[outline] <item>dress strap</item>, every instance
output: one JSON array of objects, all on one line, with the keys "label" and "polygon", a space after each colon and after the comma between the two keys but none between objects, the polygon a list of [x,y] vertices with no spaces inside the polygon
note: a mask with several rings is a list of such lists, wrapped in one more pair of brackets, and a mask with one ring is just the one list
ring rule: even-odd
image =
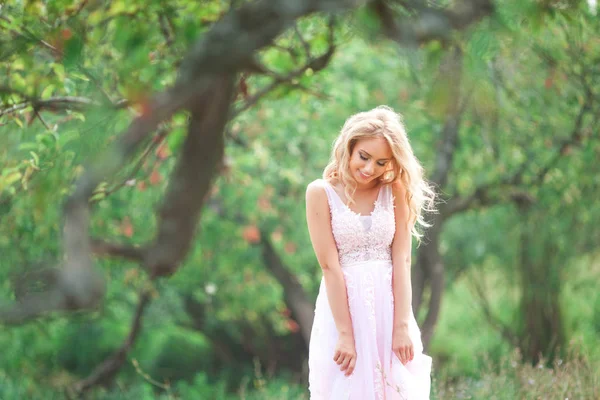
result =
[{"label": "dress strap", "polygon": [[326,181],[327,180],[321,179],[322,183],[327,195],[330,208],[331,209],[337,209],[342,206],[343,206],[343,204],[337,193],[336,193],[331,184]]},{"label": "dress strap", "polygon": [[386,208],[393,208],[394,204],[394,198],[392,190],[392,185],[390,184],[385,184],[382,188],[383,193],[382,194],[382,205]]}]

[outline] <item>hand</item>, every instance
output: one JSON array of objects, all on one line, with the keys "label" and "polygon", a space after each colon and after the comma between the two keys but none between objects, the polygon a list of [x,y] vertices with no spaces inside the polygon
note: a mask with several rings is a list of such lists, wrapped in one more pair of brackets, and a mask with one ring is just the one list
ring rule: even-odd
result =
[{"label": "hand", "polygon": [[355,348],[354,338],[352,334],[340,334],[337,342],[335,351],[333,359],[340,367],[340,371],[345,371],[345,375],[348,376],[352,374],[354,370],[356,364],[356,360],[357,356]]},{"label": "hand", "polygon": [[404,328],[393,330],[392,344],[392,348],[393,352],[399,359],[404,365],[410,361],[412,361],[414,357],[414,347],[412,341],[409,336],[408,329]]}]

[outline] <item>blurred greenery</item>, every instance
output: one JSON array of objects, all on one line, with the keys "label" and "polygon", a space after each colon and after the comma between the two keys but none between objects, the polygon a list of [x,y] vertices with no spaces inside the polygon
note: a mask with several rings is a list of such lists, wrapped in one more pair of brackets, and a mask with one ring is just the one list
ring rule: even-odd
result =
[{"label": "blurred greenery", "polygon": [[[429,174],[435,170],[449,103],[465,103],[446,184],[438,188],[441,208],[486,188],[485,196],[440,220],[439,252],[445,266],[443,302],[428,351],[435,361],[432,399],[600,399],[600,312],[599,209],[600,179],[600,20],[587,2],[512,1],[496,3],[494,15],[453,36],[451,46],[436,40],[409,48],[383,39],[377,19],[365,8],[341,16],[335,30],[336,51],[323,71],[305,70],[229,122],[225,164],[206,201],[194,247],[179,270],[170,278],[154,282],[133,262],[98,257],[97,263],[107,281],[107,295],[100,310],[49,316],[18,327],[5,326],[0,333],[0,399],[63,399],[73,385],[119,348],[129,333],[140,290],[151,287],[152,301],[143,318],[143,328],[117,377],[90,391],[89,399],[309,399],[306,384],[306,344],[283,285],[266,265],[262,239],[269,238],[286,269],[299,281],[310,303],[315,299],[321,275],[305,227],[304,191],[309,182],[319,177],[328,159],[331,145],[345,119],[352,113],[385,103],[403,114],[414,150]],[[174,83],[180,61],[193,44],[227,11],[230,1],[46,1],[13,1],[0,7],[0,269],[2,301],[19,300],[18,277],[49,266],[61,256],[62,207],[85,163],[96,158],[139,113],[150,96]],[[180,113],[169,122],[167,138],[151,140],[117,176],[109,176],[94,194],[91,235],[127,244],[142,244],[152,239],[156,228],[156,212],[186,134],[187,115]],[[328,45],[327,19],[319,15],[298,20],[297,33],[292,28],[257,56],[264,65],[282,76],[304,64],[310,54],[324,54]],[[271,82],[272,76],[248,74],[240,79],[237,108]],[[452,77],[441,72],[451,49],[461,50],[463,67],[458,98],[452,90]],[[36,107],[28,98],[43,100],[69,96],[89,99],[94,105]],[[114,106],[123,99],[131,103],[129,107]],[[419,309],[421,323],[427,310]]]}]

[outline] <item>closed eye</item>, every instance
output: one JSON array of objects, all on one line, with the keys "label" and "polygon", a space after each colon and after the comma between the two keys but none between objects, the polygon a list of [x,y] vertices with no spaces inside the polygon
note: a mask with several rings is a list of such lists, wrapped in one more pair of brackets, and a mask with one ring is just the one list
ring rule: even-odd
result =
[{"label": "closed eye", "polygon": [[[361,152],[359,152],[360,159],[364,161],[366,161],[370,158],[369,157],[365,155]],[[384,160],[386,161],[378,161],[377,164],[378,165],[382,167],[386,166],[389,160]]]}]

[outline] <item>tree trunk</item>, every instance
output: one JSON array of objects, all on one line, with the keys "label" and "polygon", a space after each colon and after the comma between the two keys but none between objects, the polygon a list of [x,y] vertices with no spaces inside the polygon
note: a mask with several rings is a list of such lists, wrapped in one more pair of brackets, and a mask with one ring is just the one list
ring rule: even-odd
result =
[{"label": "tree trunk", "polygon": [[[445,120],[438,144],[435,167],[431,176],[432,183],[443,190],[447,184],[453,163],[454,155],[459,143],[459,131],[463,115],[468,101],[461,95],[461,86],[463,70],[463,52],[458,46],[454,46],[446,55],[444,61],[440,64],[439,77],[442,89],[439,95],[446,95],[447,101],[445,105]],[[419,248],[416,267],[413,273],[413,309],[416,316],[422,304],[425,291],[428,286],[430,295],[427,314],[421,327],[423,343],[425,348],[429,346],[439,315],[445,283],[445,271],[444,264],[439,252],[439,239],[444,222],[449,215],[446,208],[441,208],[439,214],[433,215],[433,226],[427,231],[426,240]]]},{"label": "tree trunk", "polygon": [[412,306],[415,317],[417,317],[422,304],[425,287],[429,280],[427,273],[428,269],[427,268],[424,254],[429,250],[426,244],[419,246],[417,259],[415,265],[412,269],[411,275],[412,277]]},{"label": "tree trunk", "polygon": [[[543,359],[550,363],[557,356],[557,352],[564,347],[565,338],[560,301],[561,282],[560,275],[560,263],[558,255],[554,247],[548,243],[543,234],[539,236],[535,231],[524,228],[522,233],[520,263],[521,287],[521,314],[522,322],[521,347],[524,358],[535,364]],[[523,211],[527,228],[537,226],[527,215],[528,211]],[[538,253],[534,250],[537,246],[541,249]],[[536,243],[536,239],[542,240]]]},{"label": "tree trunk", "polygon": [[[261,324],[252,326],[248,321],[242,320],[229,322],[229,328],[224,324],[207,323],[209,310],[206,305],[198,301],[190,294],[185,294],[184,299],[184,308],[191,320],[193,329],[199,331],[211,342],[214,355],[211,364],[211,370],[216,375],[224,368],[233,366],[241,372],[245,368],[252,366],[255,361],[259,362],[261,366],[271,370],[284,369],[299,374],[301,373],[306,352],[304,340],[299,333],[280,336],[274,332],[266,316],[261,314]],[[242,332],[241,336],[231,333],[237,331]]]},{"label": "tree trunk", "polygon": [[283,287],[284,291],[284,300],[287,306],[291,311],[293,319],[298,323],[305,343],[307,354],[314,316],[314,304],[309,298],[304,289],[294,274],[290,272],[284,264],[274,248],[266,233],[262,231],[261,236],[261,242],[263,250],[263,257],[267,268]]},{"label": "tree trunk", "polygon": [[435,219],[434,224],[428,232],[427,238],[428,242],[419,247],[418,258],[418,264],[420,271],[415,275],[419,280],[424,274],[427,278],[424,286],[417,288],[420,292],[416,297],[413,290],[413,308],[416,315],[423,301],[424,288],[428,286],[430,294],[426,317],[421,327],[422,337],[424,348],[428,348],[438,320],[445,286],[445,268],[442,257],[439,253],[439,241],[443,220],[439,217]]}]

